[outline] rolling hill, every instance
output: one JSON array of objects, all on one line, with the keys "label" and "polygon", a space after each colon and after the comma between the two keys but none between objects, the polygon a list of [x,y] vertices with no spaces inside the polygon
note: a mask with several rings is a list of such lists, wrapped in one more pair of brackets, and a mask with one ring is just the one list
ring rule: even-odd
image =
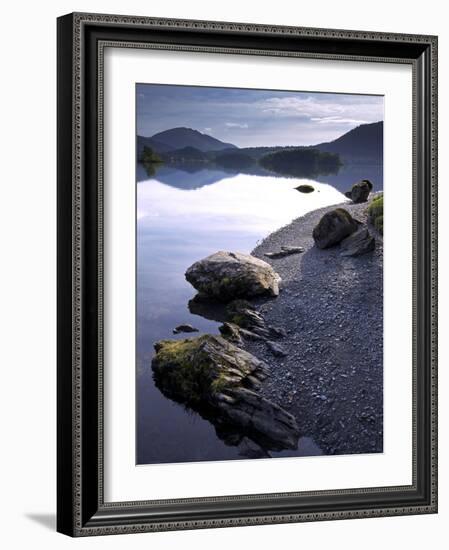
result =
[{"label": "rolling hill", "polygon": [[[164,152],[172,150],[182,149],[186,147],[192,147],[202,152],[217,151],[225,149],[236,148],[233,144],[223,142],[213,137],[190,128],[181,127],[174,128],[155,134],[150,138],[154,144],[156,152]],[[161,146],[166,150],[160,151],[156,150]]]},{"label": "rolling hill", "polygon": [[[338,156],[343,164],[362,164],[381,165],[383,160],[383,121],[374,123],[363,124],[349,131],[333,141],[309,146],[295,146],[249,147],[239,148],[232,144],[221,141],[211,136],[190,128],[180,127],[160,132],[149,137],[137,136],[137,155],[140,160],[144,146],[149,147],[159,155],[165,162],[172,163],[210,162],[229,168],[233,167],[243,169],[259,163],[263,166],[263,159],[274,154],[290,151],[295,155],[294,151],[303,150],[316,150],[322,153],[330,153]],[[296,162],[301,163],[298,157]]]},{"label": "rolling hill", "polygon": [[338,154],[344,162],[368,162],[381,163],[383,156],[383,121],[361,125],[353,129],[331,142],[314,145],[313,148],[325,152]]}]

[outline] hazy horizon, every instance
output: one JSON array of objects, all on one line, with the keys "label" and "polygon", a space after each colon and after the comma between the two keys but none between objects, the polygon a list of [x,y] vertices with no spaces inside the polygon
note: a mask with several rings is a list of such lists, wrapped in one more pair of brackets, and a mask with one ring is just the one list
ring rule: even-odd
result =
[{"label": "hazy horizon", "polygon": [[334,140],[357,126],[384,121],[383,96],[318,92],[300,92],[170,85],[152,84],[136,84],[136,111],[137,135],[149,136],[174,128],[186,127],[240,147],[313,145]]}]

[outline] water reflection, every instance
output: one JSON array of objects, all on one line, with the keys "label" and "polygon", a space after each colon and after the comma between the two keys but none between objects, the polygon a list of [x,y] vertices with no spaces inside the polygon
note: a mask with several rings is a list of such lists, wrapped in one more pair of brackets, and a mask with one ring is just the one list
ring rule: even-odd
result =
[{"label": "water reflection", "polygon": [[[148,172],[148,168],[139,163],[137,167],[137,182],[142,182],[154,177],[160,182],[181,189],[196,189],[216,183],[221,180],[233,177],[238,174],[256,175],[268,177],[278,177],[274,174],[258,165],[243,172],[235,170],[226,170],[215,168],[199,163],[186,163],[178,165],[170,164],[155,166],[153,171]],[[354,183],[362,179],[368,179],[374,183],[374,191],[383,190],[383,164],[372,164],[352,162],[351,164],[342,164],[336,173],[315,176],[314,180],[331,185],[343,193],[349,190]]]},{"label": "water reflection", "polygon": [[[311,210],[347,200],[337,188],[324,182],[301,179],[238,173],[202,168],[194,172],[168,166],[160,167],[150,179],[139,165],[137,176],[137,464],[230,459],[267,456],[267,451],[244,435],[234,433],[229,427],[215,426],[208,420],[163,396],[154,384],[151,368],[154,342],[166,338],[185,338],[183,334],[173,335],[173,327],[187,323],[197,328],[200,333],[218,333],[217,317],[200,310],[190,302],[196,293],[183,277],[186,269],[197,260],[219,250],[233,250],[249,253],[259,241],[270,233]],[[270,456],[300,456],[306,454],[320,454],[320,450],[307,438],[301,438],[298,451],[270,452]],[[301,194],[294,188],[303,183],[315,186],[315,193]]]}]

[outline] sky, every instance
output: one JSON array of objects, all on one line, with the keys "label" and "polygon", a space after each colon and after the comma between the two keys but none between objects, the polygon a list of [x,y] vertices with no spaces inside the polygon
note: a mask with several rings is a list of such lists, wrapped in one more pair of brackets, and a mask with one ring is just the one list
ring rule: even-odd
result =
[{"label": "sky", "polygon": [[264,90],[149,84],[136,84],[137,134],[150,137],[156,133],[176,127],[188,127],[240,147],[286,145],[312,145],[333,140],[361,124],[383,120],[384,115],[383,96]]}]

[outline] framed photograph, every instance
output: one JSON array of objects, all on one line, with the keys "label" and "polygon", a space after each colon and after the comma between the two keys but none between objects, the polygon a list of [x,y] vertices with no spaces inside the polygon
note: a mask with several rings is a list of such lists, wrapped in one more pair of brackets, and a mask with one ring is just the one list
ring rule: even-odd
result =
[{"label": "framed photograph", "polygon": [[429,36],[77,13],[58,18],[58,532],[79,536],[429,513],[437,512],[437,205],[437,37]]}]

